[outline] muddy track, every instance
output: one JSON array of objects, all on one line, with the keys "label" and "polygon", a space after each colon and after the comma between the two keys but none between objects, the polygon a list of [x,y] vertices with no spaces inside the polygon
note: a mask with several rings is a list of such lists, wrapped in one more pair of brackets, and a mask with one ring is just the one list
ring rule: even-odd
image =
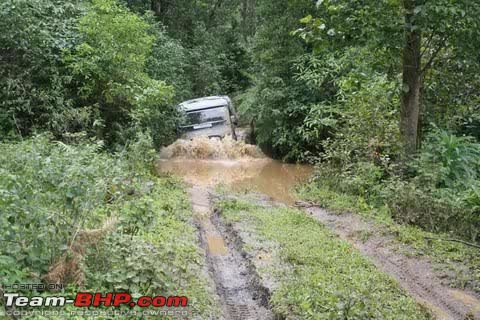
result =
[{"label": "muddy track", "polygon": [[[451,319],[455,320],[474,319],[480,319],[480,299],[473,293],[460,290],[455,290],[443,284],[435,272],[431,263],[425,259],[417,257],[409,257],[396,251],[388,237],[381,234],[373,224],[363,221],[359,216],[352,214],[345,214],[339,215],[331,214],[319,207],[314,206],[303,209],[308,213],[342,238],[355,246],[358,250],[371,259],[378,268],[394,277],[405,290],[433,312],[437,319]],[[367,239],[361,237],[368,233]]]},{"label": "muddy track", "polygon": [[259,278],[252,265],[241,250],[238,242],[228,231],[215,214],[211,213],[209,194],[207,189],[199,187],[194,187],[189,190],[192,202],[195,218],[201,234],[201,241],[207,255],[208,268],[216,287],[216,291],[220,299],[222,311],[222,316],[218,319],[235,320],[241,320],[274,319],[272,312],[268,309],[268,291],[259,283]]}]

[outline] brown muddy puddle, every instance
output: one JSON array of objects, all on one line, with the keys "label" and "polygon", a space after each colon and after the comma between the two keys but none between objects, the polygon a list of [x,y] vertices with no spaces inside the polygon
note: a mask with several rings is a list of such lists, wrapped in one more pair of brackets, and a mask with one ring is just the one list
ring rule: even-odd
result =
[{"label": "brown muddy puddle", "polygon": [[275,200],[291,205],[295,200],[292,191],[296,185],[307,180],[313,172],[313,167],[308,165],[288,164],[267,158],[254,146],[225,139],[223,141],[202,139],[187,141],[180,140],[162,151],[162,155],[169,159],[160,159],[157,163],[157,169],[159,173],[169,173],[181,177],[189,184],[205,187],[213,187],[221,184],[230,187],[235,191],[242,192],[259,192],[265,194]]}]

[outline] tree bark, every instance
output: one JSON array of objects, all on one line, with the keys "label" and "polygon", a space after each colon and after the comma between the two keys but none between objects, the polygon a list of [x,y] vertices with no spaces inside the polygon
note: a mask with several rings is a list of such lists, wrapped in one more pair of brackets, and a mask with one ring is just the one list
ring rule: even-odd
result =
[{"label": "tree bark", "polygon": [[165,24],[168,23],[165,21],[168,21],[169,17],[168,17],[172,6],[172,2],[169,0],[151,0],[150,4],[150,8],[153,12],[155,16]]},{"label": "tree bark", "polygon": [[160,17],[162,15],[162,11],[163,7],[162,2],[161,0],[151,0],[151,9],[154,13],[155,15]]},{"label": "tree bark", "polygon": [[400,124],[400,131],[405,144],[405,151],[407,156],[412,155],[417,149],[417,143],[418,127],[420,112],[420,95],[422,84],[421,51],[421,32],[419,28],[415,28],[414,9],[418,4],[416,0],[404,0],[406,31],[403,54],[403,85],[401,97]]},{"label": "tree bark", "polygon": [[243,0],[241,7],[241,22],[243,35],[245,40],[250,36],[254,35],[256,28],[256,0]]}]

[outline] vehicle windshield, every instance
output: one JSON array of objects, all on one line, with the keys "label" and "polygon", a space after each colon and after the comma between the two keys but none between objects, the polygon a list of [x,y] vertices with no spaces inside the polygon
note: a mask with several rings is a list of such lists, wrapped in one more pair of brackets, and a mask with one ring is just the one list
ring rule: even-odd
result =
[{"label": "vehicle windshield", "polygon": [[203,110],[188,112],[187,117],[186,126],[189,127],[208,122],[212,123],[225,122],[228,116],[226,106],[221,107],[213,108]]}]

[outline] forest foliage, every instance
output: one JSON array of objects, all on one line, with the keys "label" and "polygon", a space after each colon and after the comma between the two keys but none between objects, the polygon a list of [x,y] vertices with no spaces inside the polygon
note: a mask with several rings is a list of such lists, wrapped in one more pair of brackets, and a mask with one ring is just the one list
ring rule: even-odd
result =
[{"label": "forest foliage", "polygon": [[18,140],[45,131],[66,145],[92,139],[100,143],[100,150],[119,151],[139,137],[148,137],[157,149],[177,138],[177,126],[181,118],[174,106],[185,99],[208,95],[227,94],[233,97],[245,124],[251,124],[257,142],[270,156],[291,162],[311,162],[317,165],[317,177],[312,186],[359,197],[371,206],[386,208],[398,222],[418,224],[431,231],[446,231],[475,242],[480,240],[480,114],[479,3],[467,0],[426,2],[421,0],[350,1],[340,0],[289,0],[285,1],[253,0],[226,1],[218,0],[68,0],[5,0],[0,3],[0,65],[0,129],[2,142]]},{"label": "forest foliage", "polygon": [[[86,141],[77,144],[51,143],[52,137],[41,135],[16,143],[0,143],[0,243],[0,284],[27,283],[52,283],[65,285],[62,295],[72,300],[80,289],[95,292],[130,292],[133,296],[152,295],[187,295],[193,312],[205,318],[216,312],[216,306],[208,292],[207,280],[202,274],[205,262],[196,240],[188,197],[179,181],[169,177],[157,177],[153,175],[155,153],[147,136],[142,136],[115,154],[102,152],[103,144]],[[25,295],[57,295],[57,292],[22,290]],[[34,313],[21,318],[39,319]],[[64,308],[67,313],[76,307],[68,305]],[[51,319],[64,319],[59,315]],[[0,308],[5,301],[0,298]],[[76,319],[86,318],[79,315]]]},{"label": "forest foliage", "polygon": [[[176,137],[176,129],[180,118],[174,106],[183,99],[212,94],[232,93],[244,88],[248,80],[239,70],[247,64],[243,59],[245,51],[236,40],[235,24],[223,24],[228,8],[219,8],[219,12],[211,17],[210,8],[203,2],[192,8],[187,1],[178,4],[173,12],[161,19],[150,10],[150,1],[139,3],[110,0],[61,1],[39,0],[34,1],[8,0],[0,4],[0,28],[5,31],[0,37],[0,67],[1,131],[3,137],[27,136],[35,132],[50,131],[56,138],[67,139],[82,133],[103,140],[108,147],[115,147],[135,138],[135,132],[150,132],[157,147],[171,143]],[[187,21],[196,15],[200,15],[194,24]],[[172,27],[183,26],[180,31]]]}]

